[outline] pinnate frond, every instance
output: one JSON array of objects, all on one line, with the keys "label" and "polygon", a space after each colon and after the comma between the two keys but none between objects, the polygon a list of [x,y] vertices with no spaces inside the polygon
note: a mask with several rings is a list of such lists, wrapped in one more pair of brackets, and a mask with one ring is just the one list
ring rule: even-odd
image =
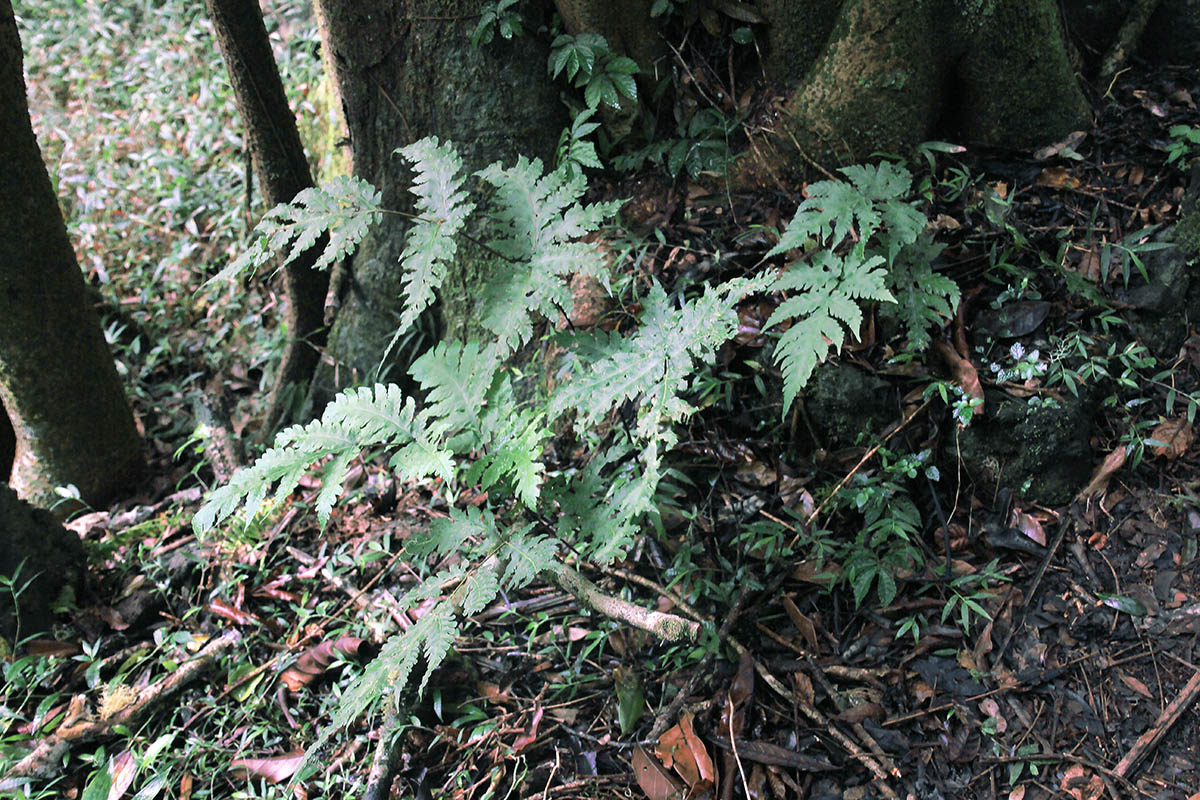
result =
[{"label": "pinnate frond", "polygon": [[288,249],[281,264],[288,264],[316,244],[322,235],[328,234],[328,241],[312,267],[319,269],[327,268],[350,253],[381,216],[381,195],[368,183],[352,176],[338,176],[319,187],[304,189],[289,203],[277,205],[265,214],[253,231],[254,240],[242,254],[208,282],[219,282],[229,280],[247,269],[257,269]]},{"label": "pinnate frond", "polygon": [[857,301],[895,301],[885,284],[887,273],[882,268],[883,256],[860,257],[856,250],[844,257],[828,250],[820,250],[813,255],[810,264],[798,263],[783,273],[772,289],[798,292],[777,307],[764,328],[770,328],[795,317],[794,324],[781,336],[774,355],[781,365],[784,378],[784,413],[811,376],[817,364],[824,360],[831,348],[839,350],[847,330],[856,335],[862,322],[862,314]]},{"label": "pinnate frond", "polygon": [[386,445],[397,449],[391,462],[410,480],[437,474],[449,480],[453,467],[449,454],[442,449],[434,438],[441,430],[417,422],[415,404],[402,396],[398,387],[381,385],[346,390],[326,407],[321,419],[302,426],[293,426],[279,432],[273,446],[250,467],[238,471],[227,485],[212,492],[193,520],[194,528],[202,534],[242,507],[249,518],[255,513],[273,485],[275,497],[285,497],[293,491],[303,475],[324,459],[328,458],[320,468],[322,488],[318,498],[318,517],[322,525],[327,521],[351,460],[366,448]]},{"label": "pinnate frond", "polygon": [[444,281],[447,267],[457,254],[457,237],[474,208],[463,189],[462,160],[449,143],[441,144],[436,137],[428,137],[396,151],[414,166],[416,174],[411,189],[416,198],[416,208],[419,216],[408,233],[400,260],[404,274],[404,306],[400,323],[400,330],[408,329],[423,310],[433,302],[436,291]]}]

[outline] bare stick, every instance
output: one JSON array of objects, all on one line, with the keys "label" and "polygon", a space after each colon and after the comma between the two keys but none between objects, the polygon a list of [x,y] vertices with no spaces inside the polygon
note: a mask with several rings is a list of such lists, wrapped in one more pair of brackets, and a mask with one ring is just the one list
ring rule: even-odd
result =
[{"label": "bare stick", "polygon": [[1118,763],[1113,772],[1121,777],[1126,777],[1156,746],[1169,729],[1200,695],[1200,672],[1196,672],[1176,698],[1163,711],[1152,727],[1142,734],[1132,748]]},{"label": "bare stick", "polygon": [[694,640],[699,636],[700,624],[675,615],[648,610],[604,593],[594,584],[570,566],[561,564],[544,574],[560,588],[574,596],[580,603],[604,615],[627,623],[667,641]]}]

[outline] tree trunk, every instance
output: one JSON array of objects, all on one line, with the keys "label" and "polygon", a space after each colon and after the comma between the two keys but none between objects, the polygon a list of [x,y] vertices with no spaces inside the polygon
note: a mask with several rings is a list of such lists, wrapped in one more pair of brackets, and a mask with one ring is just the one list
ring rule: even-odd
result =
[{"label": "tree trunk", "polygon": [[[513,42],[498,37],[489,45],[475,49],[469,40],[479,15],[453,0],[339,0],[318,0],[318,14],[327,26],[323,34],[332,56],[331,68],[342,100],[351,141],[354,174],[380,188],[386,208],[407,211],[410,170],[392,151],[431,134],[456,143],[469,171],[501,158],[511,163],[520,154],[552,161],[557,136],[568,120],[558,90],[547,77],[548,42],[535,36],[539,20],[528,20],[525,36]],[[321,366],[313,392],[317,406],[335,389],[375,376],[382,355],[396,331],[402,291],[398,262],[408,222],[390,213],[368,235],[352,259],[337,319],[330,333],[327,362]],[[441,292],[433,326],[457,336],[471,329],[476,293],[490,273],[491,261],[478,247],[463,244]],[[528,13],[545,13],[548,3],[525,3],[538,8]]]},{"label": "tree trunk", "polygon": [[[298,192],[314,185],[296,124],[285,94],[258,3],[254,0],[205,0],[230,77],[236,101],[244,123],[258,181],[268,206],[291,201]],[[260,439],[269,437],[276,428],[289,421],[297,393],[301,398],[315,371],[326,336],[323,312],[329,281],[327,273],[312,268],[323,246],[316,246],[283,268],[283,283],[287,301],[285,318],[289,337],[270,397]]]},{"label": "tree trunk", "polygon": [[0,0],[0,162],[5,166],[0,172],[0,403],[7,412],[15,434],[15,455],[10,484],[25,498],[42,505],[55,502],[54,487],[73,483],[87,503],[98,504],[129,484],[143,466],[141,444],[97,316],[87,300],[86,289],[30,121],[23,76],[21,46],[10,0]]},{"label": "tree trunk", "polygon": [[[923,140],[939,138],[969,144],[1027,147],[1055,140],[1088,123],[1089,108],[1068,57],[1055,0],[996,0],[984,4],[947,0],[847,0],[839,4],[824,0],[788,3],[783,0],[763,0],[763,10],[773,21],[768,33],[768,76],[781,91],[778,119],[766,136],[756,137],[742,166],[745,175],[782,177],[804,171],[811,162],[831,165],[864,160],[874,151],[906,152]],[[833,20],[833,24],[805,24],[809,18]]]}]

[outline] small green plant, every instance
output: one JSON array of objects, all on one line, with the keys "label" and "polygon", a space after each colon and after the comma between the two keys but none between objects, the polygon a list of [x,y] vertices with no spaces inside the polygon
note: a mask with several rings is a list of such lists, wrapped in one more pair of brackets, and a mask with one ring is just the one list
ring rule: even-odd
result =
[{"label": "small green plant", "polygon": [[821,181],[808,186],[807,196],[767,257],[795,251],[801,254],[771,288],[792,295],[773,312],[765,327],[770,329],[790,320],[792,325],[781,336],[775,353],[784,374],[784,412],[806,384],[815,368],[832,350],[838,351],[847,333],[857,335],[863,319],[860,302],[893,303],[908,332],[911,347],[919,350],[929,343],[929,330],[949,318],[960,297],[956,283],[932,271],[931,262],[941,248],[924,233],[925,218],[912,203],[904,200],[912,188],[911,173],[886,161],[874,166],[855,165],[841,170],[848,180]]},{"label": "small green plant", "polygon": [[585,103],[588,108],[596,108],[603,104],[618,109],[622,104],[621,98],[637,100],[637,85],[634,77],[640,71],[637,63],[630,58],[614,54],[603,36],[595,33],[581,33],[576,35],[561,34],[552,42],[549,60],[549,71],[555,79],[561,74],[577,89],[583,89]]},{"label": "small green plant", "polygon": [[498,33],[506,41],[522,35],[524,29],[520,14],[514,9],[520,0],[498,0],[494,2],[483,3],[480,13],[480,20],[472,34],[471,41],[473,46],[477,48],[490,44]]},{"label": "small green plant", "polygon": [[1168,131],[1169,140],[1166,147],[1167,157],[1167,163],[1172,164],[1185,161],[1195,151],[1200,149],[1200,126],[1174,125]]}]

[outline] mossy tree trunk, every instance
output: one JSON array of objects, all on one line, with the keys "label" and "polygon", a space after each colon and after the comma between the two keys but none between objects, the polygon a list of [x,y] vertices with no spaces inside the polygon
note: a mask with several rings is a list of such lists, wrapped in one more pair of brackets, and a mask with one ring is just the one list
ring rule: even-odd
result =
[{"label": "mossy tree trunk", "polygon": [[87,502],[98,504],[131,482],[143,465],[141,443],[95,311],[89,304],[84,283],[30,121],[22,69],[21,47],[11,0],[0,0],[0,164],[5,165],[0,172],[0,404],[6,412],[15,434],[15,454],[10,483],[24,498],[47,506],[55,501],[54,487],[73,483]]},{"label": "mossy tree trunk", "polygon": [[[863,160],[876,151],[905,152],[925,139],[942,138],[961,143],[1024,147],[1050,142],[1089,124],[1089,105],[1071,64],[1055,0],[849,0],[839,3],[820,0],[793,3],[766,0],[764,9],[774,22],[768,32],[768,77],[780,91],[777,120],[766,135],[755,138],[743,168],[749,173],[797,173],[813,162],[829,166]],[[813,16],[833,22],[809,26],[800,22]]]},{"label": "mossy tree trunk", "polygon": [[[287,101],[257,0],[205,0],[231,80],[261,190],[268,207],[291,201],[297,193],[314,184],[293,114]],[[326,336],[324,306],[329,283],[328,274],[311,267],[321,252],[320,244],[283,267],[283,282],[286,299],[285,321],[289,339],[278,370],[262,428],[263,439],[289,420],[297,396],[302,397],[314,374]]]},{"label": "mossy tree trunk", "polygon": [[[407,193],[411,171],[393,150],[430,135],[454,142],[470,171],[499,159],[511,164],[518,154],[552,160],[558,134],[568,122],[558,89],[546,76],[549,43],[535,33],[550,4],[522,3],[529,17],[526,36],[510,42],[499,37],[480,49],[471,45],[471,34],[479,18],[477,9],[451,0],[317,0],[318,13],[348,128],[355,174],[381,190],[386,208],[404,211],[411,208]],[[398,262],[408,225],[404,218],[390,213],[373,229],[353,257],[340,290],[338,317],[330,332],[327,362],[320,368],[314,391],[316,405],[328,398],[329,391],[375,376],[382,355],[396,331],[401,299],[401,278]],[[477,293],[489,274],[492,262],[479,247],[462,246],[440,294],[434,327],[458,336],[471,329]]]}]

